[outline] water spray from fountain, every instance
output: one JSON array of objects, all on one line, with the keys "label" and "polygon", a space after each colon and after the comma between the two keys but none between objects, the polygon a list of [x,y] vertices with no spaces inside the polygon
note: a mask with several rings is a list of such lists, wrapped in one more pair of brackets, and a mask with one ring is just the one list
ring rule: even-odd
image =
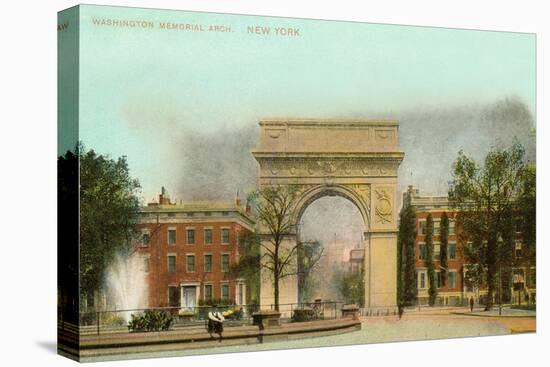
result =
[{"label": "water spray from fountain", "polygon": [[[120,310],[128,310],[144,308],[148,307],[148,301],[147,297],[148,293],[147,274],[145,270],[144,258],[139,253],[134,253],[127,255],[118,254],[107,271],[106,282],[109,309]],[[129,322],[132,312],[122,312],[117,314]]]}]

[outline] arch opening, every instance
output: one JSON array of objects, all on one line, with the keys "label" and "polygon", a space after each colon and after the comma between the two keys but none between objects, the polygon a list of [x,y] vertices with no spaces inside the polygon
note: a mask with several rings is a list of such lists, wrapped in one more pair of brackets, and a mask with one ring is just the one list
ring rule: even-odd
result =
[{"label": "arch opening", "polygon": [[[299,252],[298,261],[298,301],[303,302],[310,302],[316,299],[329,300],[343,300],[350,301],[364,293],[364,285],[361,273],[362,267],[362,260],[350,261],[351,253],[359,253],[364,250],[363,243],[364,233],[367,229],[365,219],[357,204],[350,199],[335,191],[327,190],[310,197],[304,204],[299,213],[297,229],[297,239],[305,250]],[[358,290],[352,295],[349,291],[350,286]],[[310,264],[316,260],[315,265]]]}]

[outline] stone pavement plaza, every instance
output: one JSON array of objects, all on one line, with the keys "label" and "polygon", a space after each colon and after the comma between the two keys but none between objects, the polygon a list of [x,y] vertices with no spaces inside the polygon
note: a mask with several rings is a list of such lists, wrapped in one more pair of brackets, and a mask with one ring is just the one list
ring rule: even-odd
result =
[{"label": "stone pavement plaza", "polygon": [[[377,317],[362,317],[362,330],[336,335],[260,344],[223,346],[223,341],[218,347],[205,349],[192,349],[151,353],[140,353],[139,358],[162,357],[223,353],[318,347],[405,341],[452,338],[505,335],[520,332],[534,332],[536,328],[536,319],[532,317],[488,317],[452,314],[466,309],[429,309],[406,311],[400,321],[397,316]],[[134,358],[136,356],[110,356],[108,360]],[[94,358],[90,361],[98,361],[102,359]]]}]

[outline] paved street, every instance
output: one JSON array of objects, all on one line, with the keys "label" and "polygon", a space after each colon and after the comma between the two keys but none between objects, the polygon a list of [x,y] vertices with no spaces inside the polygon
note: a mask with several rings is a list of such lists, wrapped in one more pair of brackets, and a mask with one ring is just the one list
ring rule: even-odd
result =
[{"label": "paved street", "polygon": [[140,357],[176,356],[210,353],[221,353],[254,351],[278,349],[302,348],[358,344],[450,338],[502,335],[507,335],[517,332],[534,332],[536,327],[536,319],[531,317],[510,317],[504,318],[461,315],[452,314],[452,312],[464,312],[466,308],[427,309],[406,311],[400,321],[397,316],[381,317],[362,317],[362,330],[338,335],[261,344],[224,346],[222,341],[220,346],[213,349],[196,349],[156,353],[142,353]]}]

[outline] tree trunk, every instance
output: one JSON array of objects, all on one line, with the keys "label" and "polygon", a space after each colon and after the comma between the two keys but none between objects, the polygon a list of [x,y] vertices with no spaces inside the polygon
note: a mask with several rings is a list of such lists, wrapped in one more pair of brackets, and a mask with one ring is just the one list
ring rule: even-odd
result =
[{"label": "tree trunk", "polygon": [[496,239],[492,239],[488,241],[487,253],[487,288],[488,290],[485,310],[488,311],[492,309],[494,304],[493,299],[495,293],[496,271],[497,273],[496,258]]},{"label": "tree trunk", "polygon": [[275,310],[278,311],[279,311],[279,277],[276,275],[274,275],[274,298]]}]

